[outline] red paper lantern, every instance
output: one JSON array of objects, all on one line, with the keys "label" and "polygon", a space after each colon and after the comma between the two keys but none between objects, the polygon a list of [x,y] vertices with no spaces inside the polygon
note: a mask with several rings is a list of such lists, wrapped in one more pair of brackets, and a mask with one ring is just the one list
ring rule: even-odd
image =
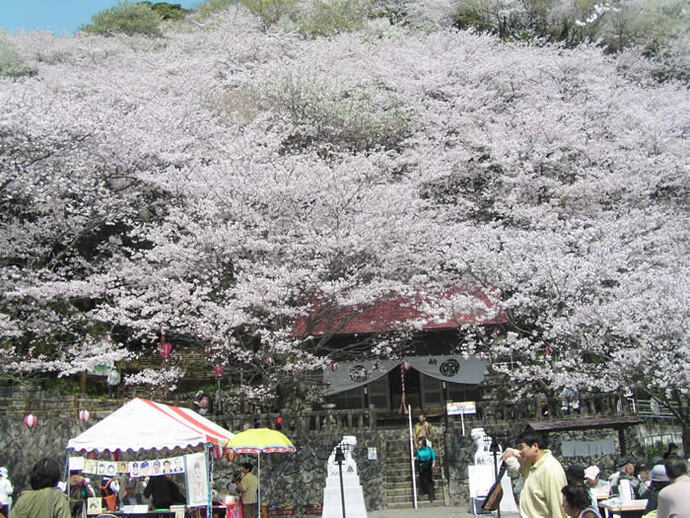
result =
[{"label": "red paper lantern", "polygon": [[171,345],[168,343],[160,343],[158,346],[158,351],[161,357],[165,360],[167,360],[170,356],[171,349]]},{"label": "red paper lantern", "polygon": [[406,371],[410,369],[410,363],[407,361],[403,361],[402,364],[403,369]]},{"label": "red paper lantern", "polygon": [[231,449],[227,449],[226,451],[225,449],[225,456],[228,461],[233,462],[237,457],[237,453],[235,450]]},{"label": "red paper lantern", "polygon": [[25,426],[30,430],[34,428],[37,423],[37,419],[34,415],[30,413],[25,416],[24,421]]},{"label": "red paper lantern", "polygon": [[273,363],[273,359],[271,357],[267,357],[266,359],[266,363],[269,365],[272,365]]},{"label": "red paper lantern", "polygon": [[224,372],[224,365],[220,364],[218,364],[213,367],[213,371],[217,378],[218,377],[219,378],[223,376]]},{"label": "red paper lantern", "polygon": [[222,447],[218,445],[214,445],[213,448],[213,455],[214,459],[220,459],[223,455],[223,451]]},{"label": "red paper lantern", "polygon": [[338,364],[336,363],[332,363],[330,367],[330,369],[333,373],[334,372],[338,369]]},{"label": "red paper lantern", "polygon": [[89,411],[87,410],[80,410],[78,414],[79,420],[83,422],[87,422],[89,418]]}]

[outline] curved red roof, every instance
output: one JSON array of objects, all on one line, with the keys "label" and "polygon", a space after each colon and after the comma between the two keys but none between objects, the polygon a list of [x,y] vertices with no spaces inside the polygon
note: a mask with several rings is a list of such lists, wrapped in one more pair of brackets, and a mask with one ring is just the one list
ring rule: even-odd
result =
[{"label": "curved red roof", "polygon": [[331,334],[338,335],[377,333],[395,330],[406,324],[421,325],[421,330],[450,329],[467,324],[480,324],[485,325],[506,323],[505,316],[492,310],[494,305],[487,294],[478,289],[466,290],[455,288],[447,288],[435,296],[436,302],[451,302],[452,298],[459,295],[467,297],[467,302],[464,307],[454,310],[453,317],[439,320],[424,312],[423,306],[432,301],[431,297],[418,295],[384,297],[369,305],[361,306],[336,307],[321,299],[314,304],[315,309],[309,317],[297,319],[293,328],[293,335],[298,336]]}]

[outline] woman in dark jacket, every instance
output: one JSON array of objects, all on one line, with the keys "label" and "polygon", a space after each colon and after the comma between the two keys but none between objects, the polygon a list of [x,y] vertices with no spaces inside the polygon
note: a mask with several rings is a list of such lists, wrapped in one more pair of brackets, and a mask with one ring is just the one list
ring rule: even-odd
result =
[{"label": "woman in dark jacket", "polygon": [[643,499],[647,499],[647,505],[643,514],[645,514],[657,509],[658,505],[658,496],[660,491],[670,483],[670,482],[663,464],[658,464],[653,467],[650,473],[650,479],[651,483],[649,487],[642,496]]}]

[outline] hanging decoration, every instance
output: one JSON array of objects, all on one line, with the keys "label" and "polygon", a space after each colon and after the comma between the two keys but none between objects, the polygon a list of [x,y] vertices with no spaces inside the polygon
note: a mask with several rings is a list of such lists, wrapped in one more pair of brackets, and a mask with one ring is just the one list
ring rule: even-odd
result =
[{"label": "hanging decoration", "polygon": [[164,333],[161,333],[161,337],[160,342],[158,346],[158,350],[159,354],[164,361],[168,360],[170,356],[171,350],[171,344],[165,342],[165,337]]},{"label": "hanging decoration", "polygon": [[406,361],[402,361],[400,365],[401,377],[401,406],[399,412],[401,414],[406,414],[407,412],[406,392],[405,385],[405,372],[410,369],[410,364]]},{"label": "hanging decoration", "polygon": [[24,421],[25,426],[30,430],[31,430],[35,427],[37,423],[37,418],[32,414],[30,413],[25,416]]},{"label": "hanging decoration", "polygon": [[330,367],[331,372],[335,372],[338,368],[338,364],[336,363],[332,363]]},{"label": "hanging decoration", "polygon": [[85,410],[80,410],[78,413],[78,417],[80,421],[85,422],[87,422],[89,418],[89,414],[90,415],[88,410],[84,409]]},{"label": "hanging decoration", "polygon": [[216,459],[220,459],[223,455],[223,451],[222,447],[218,445],[214,445],[213,448],[213,458]]},{"label": "hanging decoration", "polygon": [[231,449],[227,449],[226,451],[225,449],[225,456],[228,461],[233,462],[235,461],[237,457],[237,453],[236,451]]},{"label": "hanging decoration", "polygon": [[266,359],[266,363],[269,365],[272,365],[273,363],[273,359],[271,357],[267,357]]},{"label": "hanging decoration", "polygon": [[213,367],[213,371],[215,375],[217,378],[221,378],[223,376],[224,372],[224,365],[222,364],[218,364]]}]

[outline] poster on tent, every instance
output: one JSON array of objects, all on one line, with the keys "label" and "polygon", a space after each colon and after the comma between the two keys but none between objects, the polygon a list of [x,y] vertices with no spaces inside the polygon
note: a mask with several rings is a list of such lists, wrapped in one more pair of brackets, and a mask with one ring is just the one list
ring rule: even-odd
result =
[{"label": "poster on tent", "polygon": [[185,472],[185,480],[187,492],[187,507],[197,507],[209,505],[209,480],[205,455],[202,451],[198,453],[190,454],[184,456]]}]

